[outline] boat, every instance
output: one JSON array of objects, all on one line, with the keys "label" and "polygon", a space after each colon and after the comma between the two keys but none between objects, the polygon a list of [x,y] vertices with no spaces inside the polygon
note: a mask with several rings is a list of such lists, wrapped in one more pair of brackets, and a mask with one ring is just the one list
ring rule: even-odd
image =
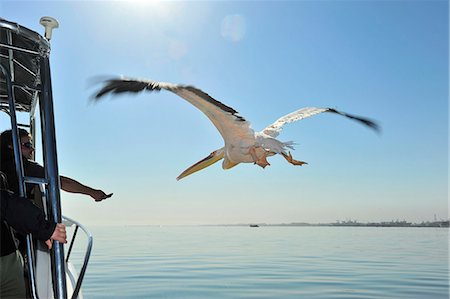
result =
[{"label": "boat", "polygon": [[255,224],[250,224],[249,226],[253,228],[259,227],[259,225]]},{"label": "boat", "polygon": [[[41,17],[40,23],[45,29],[44,36],[19,24],[0,18],[0,111],[5,113],[11,122],[13,141],[13,148],[15,155],[15,165],[19,183],[19,195],[24,196],[25,192],[25,183],[33,184],[40,189],[40,200],[43,209],[47,216],[57,222],[63,222],[71,233],[72,237],[67,246],[55,241],[51,253],[41,242],[34,242],[32,236],[28,235],[26,239],[29,289],[32,298],[56,298],[60,299],[73,298],[83,298],[81,288],[92,250],[93,237],[86,227],[76,221],[61,214],[59,173],[58,169],[54,114],[50,66],[50,42],[53,30],[59,26],[56,19],[49,17]],[[42,141],[42,145],[34,144],[35,147],[42,146],[43,160],[47,178],[25,177],[23,171],[22,159],[18,128],[25,128],[34,136],[39,131]],[[87,244],[84,252],[77,256],[82,256],[81,267],[78,274],[71,260],[74,245],[80,238],[78,232],[82,230]],[[26,119],[25,123],[18,123],[18,115]],[[0,128],[3,131],[9,128]]]}]

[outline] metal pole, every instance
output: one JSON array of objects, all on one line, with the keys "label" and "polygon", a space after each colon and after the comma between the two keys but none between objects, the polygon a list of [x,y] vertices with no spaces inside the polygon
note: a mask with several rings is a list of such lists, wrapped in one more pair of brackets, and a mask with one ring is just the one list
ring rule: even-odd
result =
[{"label": "metal pole", "polygon": [[[50,203],[51,213],[55,222],[62,223],[60,196],[60,183],[57,160],[56,140],[52,92],[51,85],[50,66],[48,57],[41,57],[41,66],[40,70],[41,78],[41,93],[40,104],[42,113],[41,117],[43,132],[43,154],[46,176],[48,180],[48,199]],[[67,292],[65,272],[64,251],[63,244],[55,241],[53,248],[53,254],[52,259],[54,272],[55,299],[67,299]]]},{"label": "metal pole", "polygon": [[[18,186],[19,190],[18,189],[20,197],[25,197],[25,191],[24,174],[22,160],[21,147],[20,140],[17,123],[14,95],[12,85],[11,76],[7,69],[0,63],[0,68],[5,77],[7,87],[8,99],[10,111],[11,126],[12,138],[15,161],[16,172],[19,184]],[[36,299],[38,298],[35,278],[34,269],[34,256],[33,243],[31,234],[28,234],[26,238],[27,248],[28,276],[30,281],[31,295]]]},{"label": "metal pole", "polygon": [[72,250],[73,245],[78,231],[79,227],[80,226],[76,225],[72,238],[68,251],[66,258],[66,262],[70,261],[69,260],[70,255]]}]

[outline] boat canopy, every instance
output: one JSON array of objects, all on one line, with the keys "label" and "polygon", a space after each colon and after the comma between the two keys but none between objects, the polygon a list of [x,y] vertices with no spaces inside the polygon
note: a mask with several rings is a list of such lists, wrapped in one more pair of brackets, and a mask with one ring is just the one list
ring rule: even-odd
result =
[{"label": "boat canopy", "polygon": [[[50,52],[50,43],[39,34],[16,23],[0,18],[0,39],[1,43],[0,52],[0,63],[8,69],[15,87],[13,90],[17,111],[26,112],[33,112],[37,102],[37,96],[41,89],[40,70],[41,66],[40,59],[44,57],[48,57]],[[0,110],[8,112],[8,99],[6,79],[2,76],[0,80]]]}]

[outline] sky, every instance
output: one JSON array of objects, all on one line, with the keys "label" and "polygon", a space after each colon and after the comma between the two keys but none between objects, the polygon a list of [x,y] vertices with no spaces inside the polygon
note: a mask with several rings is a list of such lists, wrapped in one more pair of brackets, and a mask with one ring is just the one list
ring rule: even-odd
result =
[{"label": "sky", "polygon": [[[56,126],[59,172],[85,184],[115,195],[99,204],[85,196],[62,193],[63,214],[86,225],[174,225],[305,222],[315,223],[355,220],[362,222],[400,220],[415,222],[448,219],[449,11],[448,1],[240,1],[15,1],[1,0],[0,16],[41,33],[40,16],[52,16],[61,23],[52,36],[51,66]],[[285,114],[306,106],[330,107],[376,120],[382,128],[381,135],[339,116],[323,114],[286,126],[278,139],[297,142],[293,157],[310,163],[302,167],[293,167],[280,156],[269,157],[270,166],[264,169],[251,164],[242,164],[225,171],[217,163],[180,181],[175,179],[183,170],[222,146],[224,142],[215,128],[201,112],[177,96],[168,92],[118,96],[95,104],[89,99],[99,87],[99,79],[119,75],[193,85],[235,109],[258,131]],[[9,128],[9,121],[4,113],[0,115],[0,131]]]}]

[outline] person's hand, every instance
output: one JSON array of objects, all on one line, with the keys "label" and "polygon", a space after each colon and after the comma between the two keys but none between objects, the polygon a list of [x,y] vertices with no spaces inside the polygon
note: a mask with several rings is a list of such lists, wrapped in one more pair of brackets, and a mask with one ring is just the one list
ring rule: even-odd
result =
[{"label": "person's hand", "polygon": [[61,243],[67,243],[67,239],[66,228],[64,224],[57,223],[54,231],[50,239],[45,242],[48,247],[48,249],[51,249],[52,247],[53,240],[55,240]]},{"label": "person's hand", "polygon": [[96,202],[99,202],[112,196],[113,194],[114,193],[108,194],[108,195],[101,190],[93,190],[90,195]]}]

